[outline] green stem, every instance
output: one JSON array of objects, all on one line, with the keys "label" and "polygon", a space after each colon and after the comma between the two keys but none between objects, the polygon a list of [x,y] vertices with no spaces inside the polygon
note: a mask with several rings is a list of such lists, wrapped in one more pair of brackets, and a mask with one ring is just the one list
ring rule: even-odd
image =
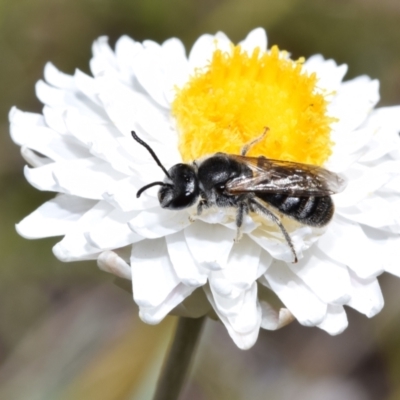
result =
[{"label": "green stem", "polygon": [[190,363],[206,317],[196,318],[198,319],[180,317],[176,330],[174,339],[167,358],[164,363],[158,382],[155,394],[153,400],[177,400],[183,387]]}]

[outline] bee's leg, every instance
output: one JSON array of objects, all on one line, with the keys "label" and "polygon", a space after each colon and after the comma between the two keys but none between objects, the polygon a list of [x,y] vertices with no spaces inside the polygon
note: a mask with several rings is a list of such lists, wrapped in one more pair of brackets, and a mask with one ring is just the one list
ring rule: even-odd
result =
[{"label": "bee's leg", "polygon": [[251,147],[261,141],[265,136],[269,130],[269,128],[265,126],[264,131],[260,136],[248,143],[242,147],[241,154],[242,156],[246,156],[247,152],[249,151]]},{"label": "bee's leg", "polygon": [[197,212],[195,215],[191,215],[189,218],[190,222],[194,222],[197,218],[197,217],[201,215],[204,209],[209,207],[208,203],[205,197],[204,193],[200,193],[200,199],[197,206]]},{"label": "bee's leg", "polygon": [[206,202],[202,199],[201,199],[198,204],[197,207],[197,215],[199,216],[201,215],[204,208],[206,208]]},{"label": "bee's leg", "polygon": [[206,194],[201,190],[200,193],[200,198],[199,202],[197,206],[197,213],[198,217],[202,213],[203,209],[208,208],[209,206]]},{"label": "bee's leg", "polygon": [[290,236],[281,222],[278,217],[267,208],[254,199],[250,199],[250,207],[251,211],[254,211],[259,213],[265,215],[278,225],[281,231],[293,254],[294,258],[294,263],[297,263],[298,260],[296,252],[294,248],[293,243],[290,237]]},{"label": "bee's leg", "polygon": [[238,205],[236,219],[237,232],[236,236],[234,240],[235,242],[239,242],[242,236],[241,227],[243,223],[243,219],[244,215],[248,214],[249,210],[249,206],[247,202],[245,201],[240,201]]}]

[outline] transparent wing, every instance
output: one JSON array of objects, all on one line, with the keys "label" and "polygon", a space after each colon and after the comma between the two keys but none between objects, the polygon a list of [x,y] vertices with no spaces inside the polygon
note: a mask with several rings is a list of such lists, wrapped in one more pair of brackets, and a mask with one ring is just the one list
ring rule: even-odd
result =
[{"label": "transparent wing", "polygon": [[341,192],[346,186],[346,181],[338,175],[321,167],[293,162],[288,161],[274,160],[261,157],[249,157],[230,155],[235,160],[248,166],[253,171],[253,176],[245,178],[237,178],[228,183],[225,188],[228,193],[233,195],[250,192],[285,194],[292,196],[326,196]]}]

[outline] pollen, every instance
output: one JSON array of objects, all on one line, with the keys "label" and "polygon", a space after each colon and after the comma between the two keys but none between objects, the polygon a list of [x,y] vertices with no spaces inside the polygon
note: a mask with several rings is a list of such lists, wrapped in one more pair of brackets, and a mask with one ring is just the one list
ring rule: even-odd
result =
[{"label": "pollen", "polygon": [[[332,143],[330,136],[331,125],[335,120],[327,115],[328,95],[317,87],[318,80],[315,74],[305,72],[303,66],[304,58],[294,61],[289,58],[287,53],[280,51],[276,45],[269,52],[263,52],[257,47],[251,54],[232,44],[230,53],[216,49],[208,65],[201,69],[197,69],[185,85],[176,91],[176,96],[172,105],[172,112],[175,118],[179,134],[179,149],[184,162],[189,162],[204,156],[219,152],[239,155],[242,147],[260,137],[263,139],[252,145],[247,155],[256,157],[262,155],[268,158],[300,162],[322,166],[331,153]],[[266,135],[261,137],[266,130]]]}]

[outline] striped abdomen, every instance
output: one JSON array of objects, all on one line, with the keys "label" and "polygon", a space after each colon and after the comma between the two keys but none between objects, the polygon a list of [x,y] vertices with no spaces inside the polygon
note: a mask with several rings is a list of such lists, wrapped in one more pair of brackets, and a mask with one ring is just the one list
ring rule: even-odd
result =
[{"label": "striped abdomen", "polygon": [[329,222],[333,215],[334,207],[332,200],[330,196],[314,197],[293,197],[282,194],[275,194],[257,193],[257,197],[276,208],[285,215],[289,216],[306,225],[320,227],[325,225]]}]

